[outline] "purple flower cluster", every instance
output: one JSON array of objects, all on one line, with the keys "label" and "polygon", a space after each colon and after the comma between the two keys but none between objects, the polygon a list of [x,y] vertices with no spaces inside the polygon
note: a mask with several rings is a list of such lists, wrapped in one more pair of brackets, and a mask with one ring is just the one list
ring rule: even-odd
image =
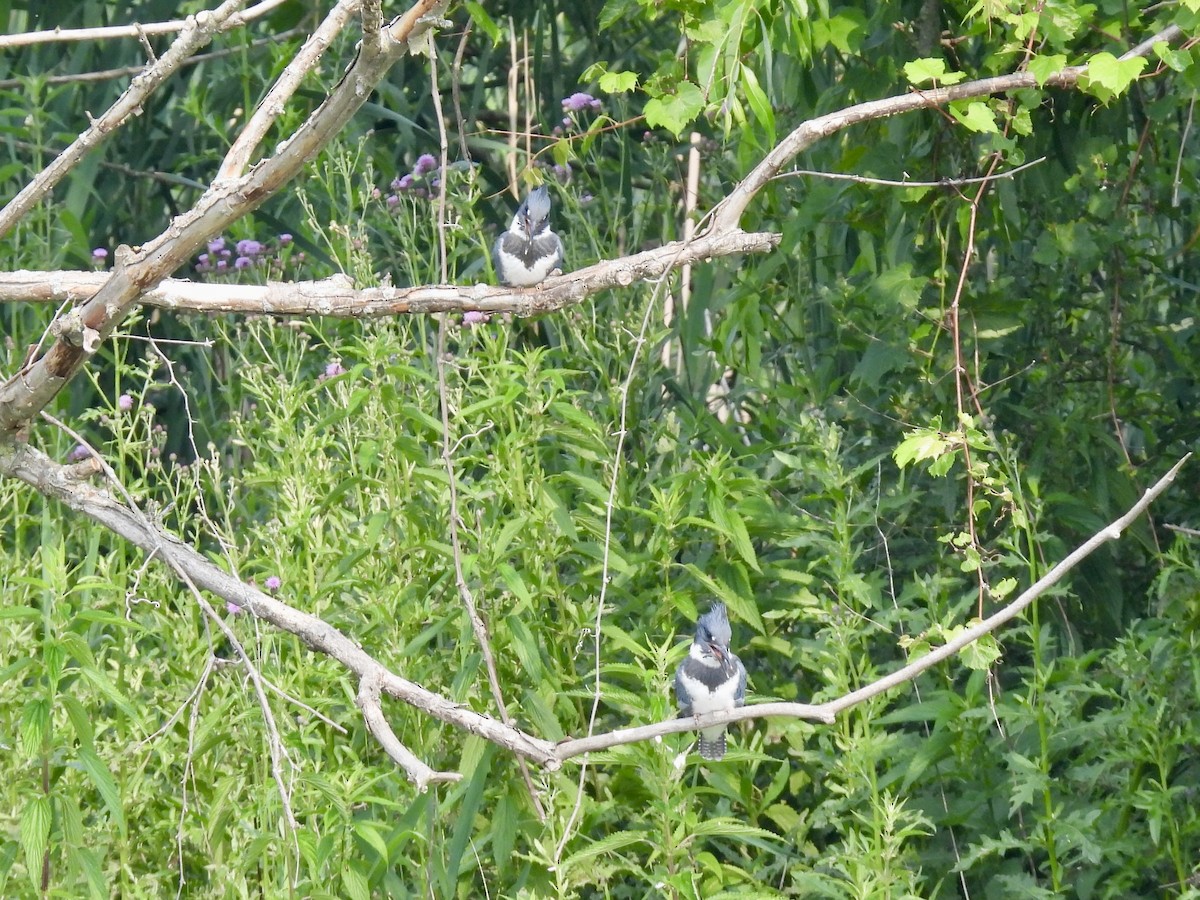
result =
[{"label": "purple flower cluster", "polygon": [[470,327],[487,323],[490,319],[490,315],[481,311],[475,310],[468,310],[463,315],[462,322],[465,326]]},{"label": "purple flower cluster", "polygon": [[92,250],[91,257],[94,265],[97,269],[101,269],[105,266],[108,256],[108,249],[101,247],[99,247]]},{"label": "purple flower cluster", "polygon": [[564,112],[569,113],[581,112],[588,109],[597,110],[601,108],[601,101],[595,98],[590,94],[582,92],[577,92],[561,101]]},{"label": "purple flower cluster", "polygon": [[389,209],[395,208],[399,203],[401,194],[407,194],[422,199],[435,196],[440,183],[440,176],[432,173],[438,172],[439,166],[438,160],[431,154],[426,153],[419,156],[415,165],[411,172],[393,179],[389,186],[391,192],[384,201]]},{"label": "purple flower cluster", "polygon": [[342,365],[340,359],[335,359],[327,364],[322,375],[318,376],[318,383],[346,374],[347,370]]},{"label": "purple flower cluster", "polygon": [[[561,106],[565,114],[560,124],[554,126],[551,133],[557,137],[578,130],[577,114],[587,111],[598,111],[602,105],[600,100],[585,92],[577,92],[561,100]],[[560,181],[566,180],[560,177]]]},{"label": "purple flower cluster", "polygon": [[[290,233],[279,234],[273,248],[270,244],[251,239],[238,240],[231,250],[226,239],[222,236],[209,241],[206,252],[198,255],[195,267],[196,272],[223,274],[243,271],[272,264],[282,268],[283,260],[278,251],[291,245],[293,237]],[[303,261],[303,254],[297,254],[292,257],[292,261],[298,264]]]}]

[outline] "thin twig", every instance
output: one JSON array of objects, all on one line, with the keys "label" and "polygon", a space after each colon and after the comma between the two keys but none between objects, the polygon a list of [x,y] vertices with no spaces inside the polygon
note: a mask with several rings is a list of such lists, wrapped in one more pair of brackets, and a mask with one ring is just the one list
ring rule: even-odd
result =
[{"label": "thin twig", "polygon": [[1045,161],[1047,157],[1042,157],[1000,173],[975,177],[949,178],[931,181],[892,180],[842,173],[837,173],[803,169],[792,169],[772,176],[770,180],[782,180],[799,176],[807,176],[830,180],[838,180],[871,185],[910,188],[948,188],[985,183],[992,180],[1012,177]]},{"label": "thin twig", "polygon": [[[513,723],[506,704],[486,624],[480,614],[464,574],[462,555],[456,469],[454,463],[454,451],[458,442],[452,444],[446,371],[447,365],[447,337],[449,313],[441,313],[438,317],[436,364],[442,424],[442,456],[447,474],[449,489],[449,528],[457,589],[467,613],[483,658],[491,692],[502,722],[510,728]],[[448,258],[445,235],[446,227],[446,192],[449,144],[438,81],[437,52],[430,39],[431,92],[438,128],[440,147],[440,175],[438,189],[438,214],[437,229],[441,282],[448,281]],[[539,797],[526,761],[519,758],[519,768],[539,821],[545,822],[546,814]]]}]

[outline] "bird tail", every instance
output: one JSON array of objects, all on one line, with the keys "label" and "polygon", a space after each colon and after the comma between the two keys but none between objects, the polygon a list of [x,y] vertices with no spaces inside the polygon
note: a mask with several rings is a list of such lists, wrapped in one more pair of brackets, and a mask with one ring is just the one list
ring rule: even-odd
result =
[{"label": "bird tail", "polygon": [[707,737],[702,733],[699,738],[698,748],[700,756],[707,760],[717,761],[723,759],[726,749],[726,735],[723,730],[719,737],[711,738]]}]

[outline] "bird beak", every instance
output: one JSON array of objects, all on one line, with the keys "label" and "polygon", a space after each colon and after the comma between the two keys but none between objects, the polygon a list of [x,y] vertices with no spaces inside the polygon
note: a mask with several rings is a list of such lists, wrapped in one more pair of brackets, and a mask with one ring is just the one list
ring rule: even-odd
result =
[{"label": "bird beak", "polygon": [[710,651],[723,665],[726,658],[723,650],[717,643],[710,643],[708,644]]}]

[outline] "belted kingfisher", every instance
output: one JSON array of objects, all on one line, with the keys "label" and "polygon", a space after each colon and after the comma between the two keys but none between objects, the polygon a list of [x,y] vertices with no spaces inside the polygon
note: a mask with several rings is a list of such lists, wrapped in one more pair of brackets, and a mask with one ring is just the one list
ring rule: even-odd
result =
[{"label": "belted kingfisher", "polygon": [[[746,669],[737,656],[730,651],[731,629],[724,603],[717,602],[706,614],[699,617],[695,636],[687,658],[678,667],[675,679],[675,691],[681,717],[732,709],[744,705],[747,676]],[[709,760],[722,760],[726,747],[726,725],[720,725],[701,730],[699,740],[699,752],[702,758]]]},{"label": "belted kingfisher", "polygon": [[531,286],[539,283],[555,270],[560,269],[563,262],[563,244],[559,237],[550,229],[549,218],[551,203],[547,189],[543,186],[531,191],[518,209],[510,227],[497,238],[493,251],[493,263],[498,277],[502,284],[513,286]]}]

